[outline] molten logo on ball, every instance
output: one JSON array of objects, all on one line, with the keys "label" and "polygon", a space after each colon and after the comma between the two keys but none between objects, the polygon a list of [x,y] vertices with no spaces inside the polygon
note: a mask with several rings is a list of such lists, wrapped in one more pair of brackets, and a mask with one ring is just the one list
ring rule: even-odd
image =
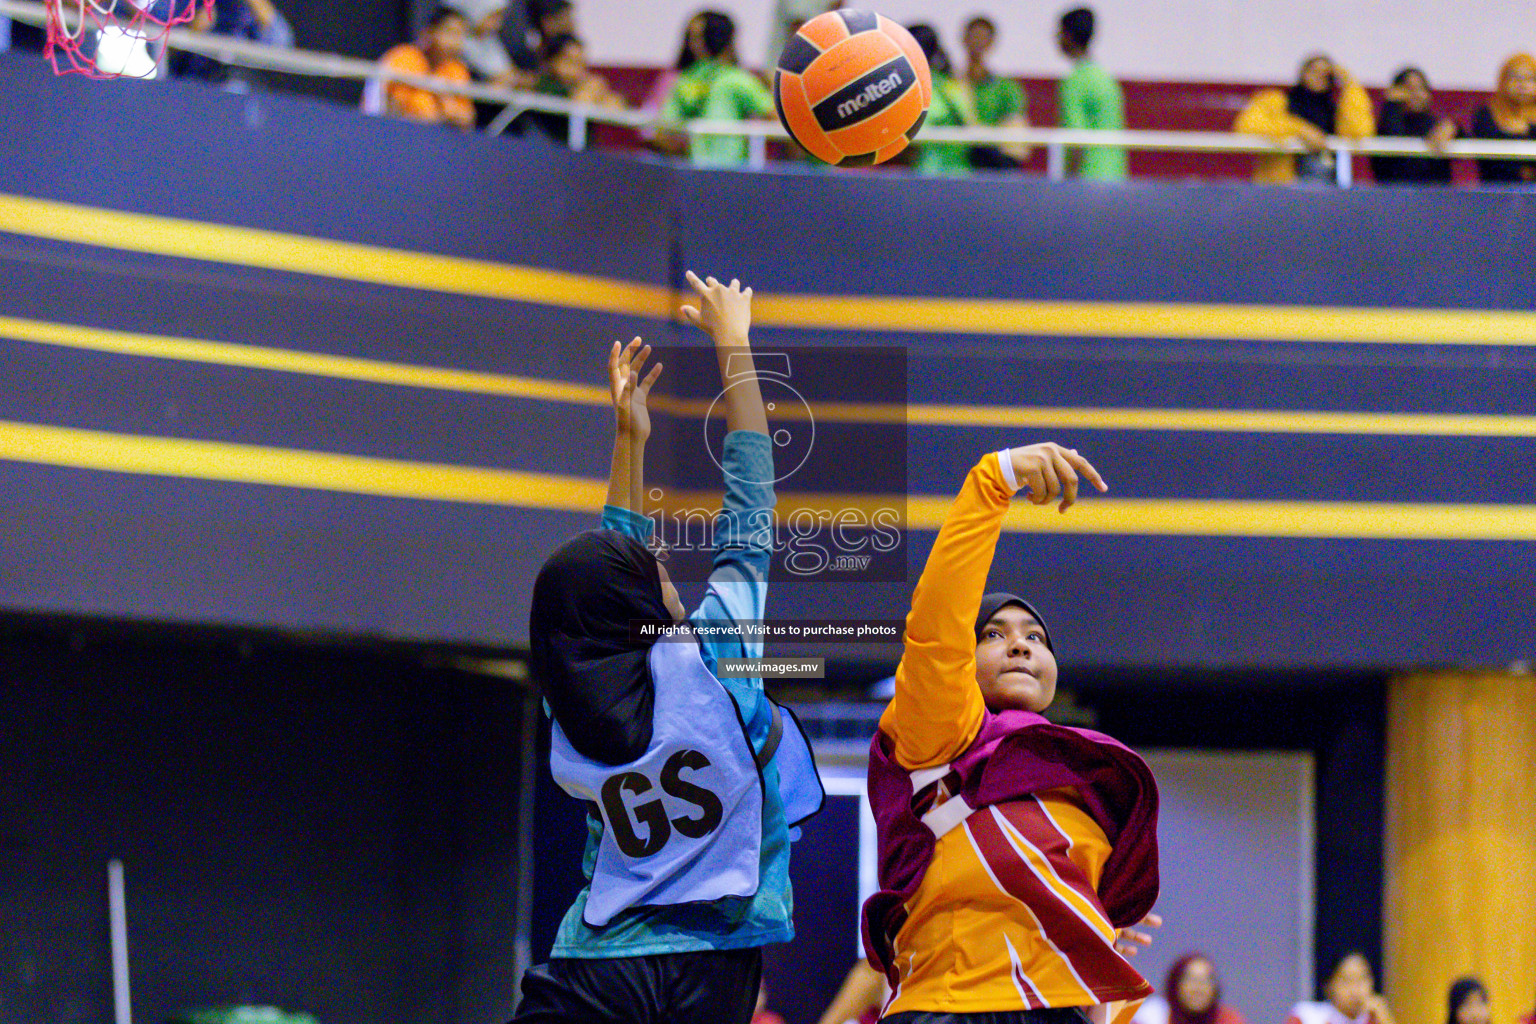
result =
[{"label": "molten logo on ball", "polygon": [[901,153],[919,130],[932,98],[931,70],[919,45],[905,29],[875,12],[845,9],[826,13],[806,23],[786,44],[774,80],[774,94],[781,120],[797,143],[814,156],[830,164],[879,164]]},{"label": "molten logo on ball", "polygon": [[837,110],[838,116],[844,118],[861,110],[873,101],[894,91],[901,84],[902,78],[900,71],[893,71],[889,76],[869,85],[860,93],[853,98],[838,104]]}]

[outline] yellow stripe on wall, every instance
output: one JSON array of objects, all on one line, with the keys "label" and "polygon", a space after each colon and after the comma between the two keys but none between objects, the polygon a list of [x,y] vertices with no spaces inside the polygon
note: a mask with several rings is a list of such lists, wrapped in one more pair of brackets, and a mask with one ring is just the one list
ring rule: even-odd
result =
[{"label": "yellow stripe on wall", "polygon": [[[1094,496],[1085,498],[1066,513],[1034,506],[1022,497],[1014,501],[1004,520],[1004,532],[1043,534],[1264,537],[1345,539],[1536,541],[1536,505],[1185,499],[1132,499]],[[827,495],[780,493],[775,515],[782,521],[800,511],[828,525],[835,514],[852,509],[867,517],[882,509],[904,509],[906,528],[938,531],[953,502],[953,496]],[[658,505],[668,516],[720,507],[720,493],[691,492],[664,496]]]},{"label": "yellow stripe on wall", "polygon": [[610,400],[606,387],[453,368],[432,367],[279,348],[116,331],[103,328],[62,324],[0,316],[0,336],[47,345],[123,355],[205,363],[398,386],[426,388],[608,407]]},{"label": "yellow stripe on wall", "polygon": [[[1243,304],[1070,302],[862,296],[759,294],[754,297],[754,322],[759,326],[834,331],[1338,343],[1536,346],[1536,313],[1517,311],[1333,307]],[[98,247],[285,271],[383,285],[664,319],[673,316],[679,296],[668,288],[578,274],[50,201],[0,194],[0,231]]]},{"label": "yellow stripe on wall", "polygon": [[606,484],[589,479],[502,469],[416,462],[208,441],[121,434],[0,421],[0,459],[83,469],[265,485],[404,498],[574,511],[600,510],[606,494]]},{"label": "yellow stripe on wall", "polygon": [[[955,404],[891,404],[816,402],[811,416],[822,422],[882,423],[1008,429],[1155,431],[1437,436],[1536,437],[1536,415],[1509,415],[1260,410],[972,406]],[[130,356],[179,360],[407,387],[415,387],[603,407],[610,403],[604,386],[444,367],[434,367],[259,346],[129,332],[0,316],[0,336],[34,343]],[[656,394],[651,403],[656,411],[702,418],[711,403]],[[805,417],[789,405],[775,411],[776,421]],[[601,345],[589,352],[595,373],[601,371]]]},{"label": "yellow stripe on wall", "polygon": [[1516,311],[1419,309],[1140,302],[1116,303],[884,297],[758,295],[753,300],[754,323],[772,326],[871,332],[1203,340],[1505,346],[1536,346],[1536,314]]},{"label": "yellow stripe on wall", "polygon": [[674,303],[671,289],[599,277],[262,230],[76,205],[0,194],[0,231],[105,248],[276,270],[397,287],[656,318],[670,318]]},{"label": "yellow stripe on wall", "polygon": [[[289,487],[382,496],[597,514],[606,495],[606,484],[599,480],[504,469],[418,462],[217,442],[121,434],[0,421],[0,460],[102,471]],[[1089,498],[1065,515],[1018,500],[1009,511],[1004,528],[1010,532],[1043,533],[1517,541],[1536,541],[1536,505],[1507,505]],[[782,493],[776,513],[783,520],[801,509],[824,518],[851,508],[869,514],[881,508],[904,508],[909,529],[937,530],[952,502],[951,496],[829,495]],[[719,493],[677,492],[665,495],[659,506],[671,512],[719,508]]]}]

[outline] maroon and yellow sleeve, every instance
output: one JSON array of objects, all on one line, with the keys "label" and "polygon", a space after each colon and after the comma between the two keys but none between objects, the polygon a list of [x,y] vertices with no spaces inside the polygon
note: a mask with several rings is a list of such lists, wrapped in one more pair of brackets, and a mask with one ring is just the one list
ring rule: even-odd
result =
[{"label": "maroon and yellow sleeve", "polygon": [[880,729],[893,739],[896,759],[904,768],[913,769],[943,765],[960,755],[974,739],[982,723],[985,705],[976,681],[974,621],[983,596],[1002,522],[1017,486],[1005,453],[988,453],[972,469],[946,517],[915,590],[907,620],[903,655],[895,674],[895,695],[881,716]]}]

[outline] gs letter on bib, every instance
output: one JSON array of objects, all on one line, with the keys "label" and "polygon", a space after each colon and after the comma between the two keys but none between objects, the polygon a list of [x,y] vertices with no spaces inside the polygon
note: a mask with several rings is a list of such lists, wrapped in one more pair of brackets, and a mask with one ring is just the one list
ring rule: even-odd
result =
[{"label": "gs letter on bib", "polygon": [[[687,839],[701,839],[718,828],[723,818],[723,808],[719,797],[712,791],[682,778],[681,771],[707,769],[712,762],[699,750],[687,749],[675,752],[666,761],[660,774],[660,789],[665,794],[692,805],[698,816],[681,815],[668,820],[665,804],[659,796],[633,805],[625,802],[624,793],[639,797],[652,793],[655,787],[644,774],[632,771],[611,776],[602,786],[602,804],[605,817],[621,852],[627,857],[639,859],[656,855],[666,844],[673,828]],[[637,823],[647,830],[643,840],[638,833]]]},{"label": "gs letter on bib", "polygon": [[582,915],[588,926],[603,927],[617,914],[632,907],[672,905],[754,895],[759,887],[764,787],[752,747],[732,696],[704,664],[692,633],[655,643],[647,658],[655,690],[652,743],[638,759],[623,765],[602,765],[578,755],[557,722],[552,726],[551,769],[557,783],[574,796],[596,804],[604,825]]}]

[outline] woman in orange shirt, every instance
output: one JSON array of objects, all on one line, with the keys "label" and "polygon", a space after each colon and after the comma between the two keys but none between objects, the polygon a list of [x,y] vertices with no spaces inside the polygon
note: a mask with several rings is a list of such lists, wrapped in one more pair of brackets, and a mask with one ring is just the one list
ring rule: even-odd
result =
[{"label": "woman in orange shirt", "polygon": [[[468,26],[463,15],[452,8],[440,5],[431,17],[418,42],[400,44],[387,51],[379,60],[384,68],[414,75],[436,77],[453,83],[469,83],[472,76],[461,58]],[[474,108],[471,100],[463,95],[443,94],[401,82],[389,81],[385,89],[388,114],[431,123],[447,123],[464,130],[472,129],[474,122]]]},{"label": "woman in orange shirt", "polygon": [[938,535],[912,599],[895,689],[870,749],[869,796],[879,832],[880,890],[864,906],[863,931],[868,961],[886,976],[893,990],[882,1019],[907,1024],[1123,1024],[1152,989],[1125,959],[1148,935],[1124,930],[1136,923],[1159,924],[1149,912],[1157,894],[1156,786],[1144,761],[1102,733],[1053,725],[1040,715],[1055,697],[1056,663],[1052,640],[1040,614],[1016,594],[984,593],[995,546],[1013,494],[1026,486],[1035,505],[1058,502],[1063,512],[1075,502],[1080,477],[1105,491],[1099,472],[1074,450],[1047,443],[987,454],[972,468]]},{"label": "woman in orange shirt", "polygon": [[1273,88],[1258,91],[1235,120],[1234,132],[1266,136],[1274,141],[1299,140],[1308,148],[1306,153],[1295,155],[1280,153],[1255,157],[1254,182],[1284,185],[1300,179],[1330,183],[1336,179],[1333,157],[1326,144],[1329,135],[1360,140],[1375,134],[1375,122],[1368,94],[1347,70],[1322,53],[1307,58],[1302,64],[1297,83],[1287,89]]}]

